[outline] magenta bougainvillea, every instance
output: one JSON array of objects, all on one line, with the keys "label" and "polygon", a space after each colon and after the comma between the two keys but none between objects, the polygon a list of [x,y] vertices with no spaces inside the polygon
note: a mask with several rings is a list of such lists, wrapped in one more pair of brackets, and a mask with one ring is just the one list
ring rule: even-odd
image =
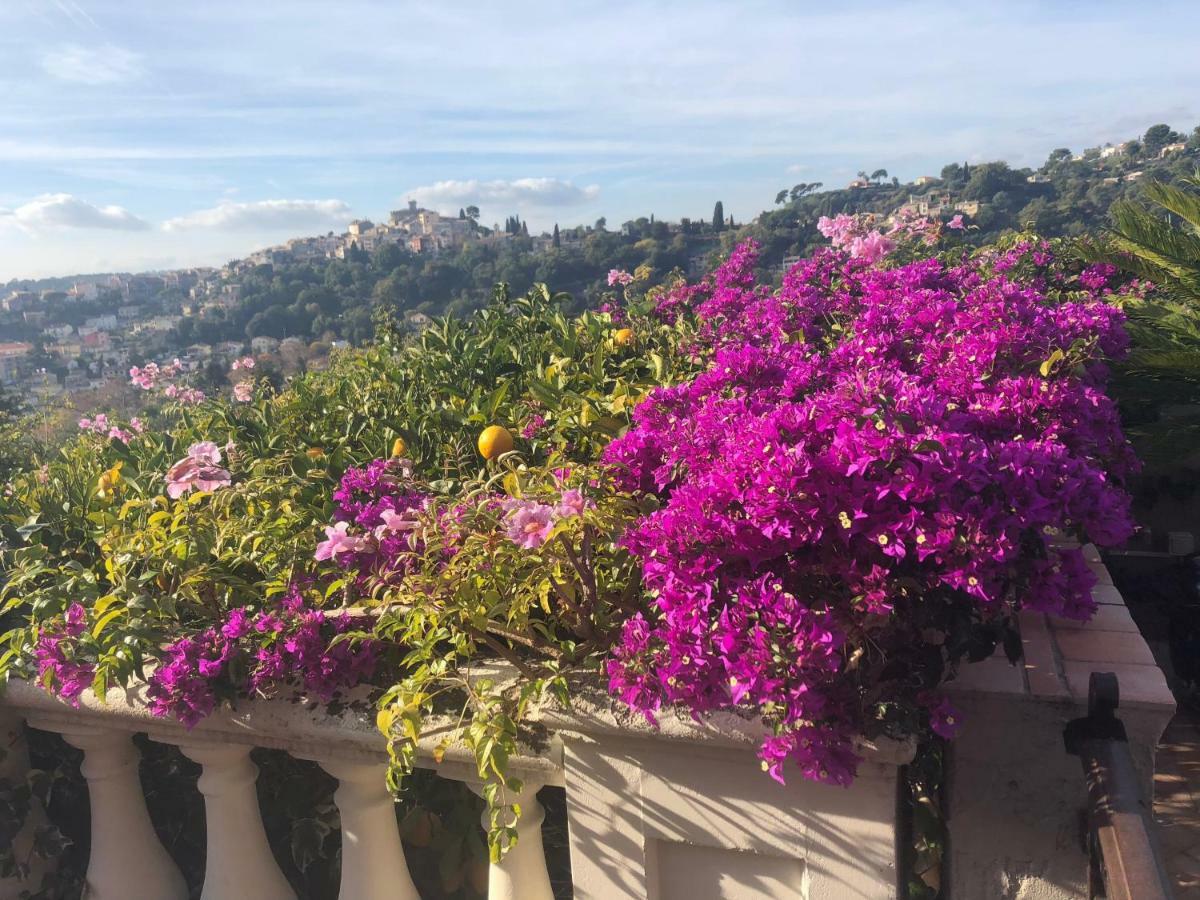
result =
[{"label": "magenta bougainvillea", "polygon": [[930,258],[886,269],[873,264],[890,248],[876,241],[863,251],[853,222],[830,229],[840,245],[802,260],[774,291],[755,280],[756,246],[745,243],[704,284],[673,288],[657,304],[660,316],[692,316],[713,357],[706,371],[689,382],[656,390],[634,413],[634,427],[606,451],[629,489],[657,494],[662,504],[625,535],[626,544],[641,560],[652,611],[628,620],[608,668],[614,693],[649,716],[666,704],[680,704],[695,712],[738,708],[762,714],[772,729],[760,748],[764,767],[780,779],[787,762],[812,779],[846,784],[854,774],[854,736],[925,729],[951,735],[958,718],[935,688],[975,636],[1023,607],[1079,619],[1090,617],[1092,576],[1079,551],[1055,544],[1060,532],[1111,545],[1132,530],[1124,479],[1136,466],[1105,388],[1103,357],[1119,356],[1127,347],[1120,311],[1101,299],[1113,272],[1093,269],[1073,278],[1043,244],[1029,243],[949,264]]},{"label": "magenta bougainvillea", "polygon": [[190,727],[209,715],[223,696],[269,696],[293,686],[327,703],[337,692],[371,678],[379,660],[380,646],[375,640],[337,641],[336,636],[371,625],[368,621],[345,612],[333,614],[309,606],[302,591],[294,586],[274,609],[252,612],[241,608],[230,611],[221,623],[175,641],[164,649],[161,662],[148,677],[149,708],[156,716],[176,718]]}]

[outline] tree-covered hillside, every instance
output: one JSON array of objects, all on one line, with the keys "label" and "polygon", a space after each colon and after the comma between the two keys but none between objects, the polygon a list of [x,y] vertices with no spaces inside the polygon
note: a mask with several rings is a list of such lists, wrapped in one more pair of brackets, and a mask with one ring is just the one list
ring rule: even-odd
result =
[{"label": "tree-covered hillside", "polygon": [[949,163],[937,175],[902,184],[881,168],[863,173],[849,188],[827,189],[821,184],[802,184],[780,190],[773,207],[742,227],[734,226],[718,201],[711,215],[674,223],[643,217],[610,230],[602,219],[591,227],[556,230],[552,239],[530,237],[525,228],[509,229],[506,239],[478,241],[439,255],[415,254],[393,244],[343,260],[262,266],[239,276],[240,301],[234,305],[183,318],[175,337],[180,346],[257,337],[341,338],[357,343],[372,335],[372,310],[384,305],[396,313],[461,313],[482,306],[495,283],[506,282],[520,291],[537,282],[554,284],[572,293],[579,308],[594,303],[602,292],[608,270],[648,267],[650,283],[665,280],[675,270],[695,272],[711,262],[713,255],[751,236],[761,244],[763,270],[774,270],[787,258],[807,253],[821,242],[816,220],[842,212],[870,212],[886,217],[905,207],[965,216],[967,240],[982,244],[1009,230],[1030,229],[1050,237],[1077,235],[1105,227],[1110,206],[1118,200],[1139,198],[1142,184],[1152,179],[1171,181],[1195,171],[1200,157],[1200,127],[1187,139],[1164,125],[1154,125],[1141,139],[1075,154],[1066,148],[1054,150],[1039,169],[1017,169],[1004,162]]}]

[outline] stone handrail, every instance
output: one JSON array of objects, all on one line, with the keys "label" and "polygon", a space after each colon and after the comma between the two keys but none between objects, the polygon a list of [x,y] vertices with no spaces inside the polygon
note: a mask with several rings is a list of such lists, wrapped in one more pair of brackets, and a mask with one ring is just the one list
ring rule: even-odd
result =
[{"label": "stone handrail", "polygon": [[963,668],[949,689],[966,722],[959,736],[949,747],[946,777],[949,836],[949,897],[962,898],[1002,896],[1022,899],[1061,900],[1087,897],[1087,861],[1080,822],[1088,801],[1077,759],[1067,754],[1062,736],[1066,723],[1086,714],[1091,673],[1112,672],[1120,680],[1120,708],[1143,798],[1153,798],[1154,751],[1176,707],[1164,675],[1094,546],[1086,545],[1082,551],[1098,581],[1093,591],[1098,613],[1086,624],[1028,611],[1019,615],[1024,658],[1014,668],[999,649],[995,657]]}]

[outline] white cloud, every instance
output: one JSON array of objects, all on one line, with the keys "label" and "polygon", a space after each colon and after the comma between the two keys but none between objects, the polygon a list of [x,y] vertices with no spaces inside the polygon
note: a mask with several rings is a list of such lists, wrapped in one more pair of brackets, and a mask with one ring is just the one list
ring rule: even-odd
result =
[{"label": "white cloud", "polygon": [[69,42],[60,46],[45,54],[42,59],[42,67],[50,75],[64,81],[94,85],[113,84],[134,80],[142,75],[142,68],[139,55],[121,47],[110,44],[94,47],[87,47]]},{"label": "white cloud", "polygon": [[221,201],[217,206],[170,219],[163,223],[164,230],[173,231],[197,229],[250,230],[294,228],[320,228],[345,225],[353,216],[350,207],[342,200],[296,200],[279,199],[250,202]]},{"label": "white cloud", "polygon": [[599,187],[595,185],[580,187],[568,181],[545,177],[486,181],[472,180],[447,180],[414,189],[408,193],[414,199],[435,206],[439,204],[448,205],[476,204],[494,207],[531,205],[544,207],[577,205],[593,200],[599,195]]},{"label": "white cloud", "polygon": [[51,231],[68,228],[79,229],[98,229],[136,231],[148,229],[151,225],[123,207],[112,205],[99,207],[66,193],[41,195],[22,205],[10,210],[0,208],[0,224],[12,224],[31,232]]}]

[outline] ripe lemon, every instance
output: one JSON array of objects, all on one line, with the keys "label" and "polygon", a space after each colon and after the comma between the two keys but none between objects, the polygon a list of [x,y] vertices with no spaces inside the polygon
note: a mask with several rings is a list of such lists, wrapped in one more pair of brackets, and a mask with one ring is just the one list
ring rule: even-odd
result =
[{"label": "ripe lemon", "polygon": [[478,450],[483,457],[489,460],[493,460],[513,449],[514,441],[510,432],[501,425],[493,425],[484,429],[478,439]]},{"label": "ripe lemon", "polygon": [[624,346],[632,344],[635,338],[634,331],[630,328],[626,327],[618,330],[614,333],[613,338],[614,344],[618,346]]},{"label": "ripe lemon", "polygon": [[399,458],[404,457],[407,453],[408,448],[405,439],[402,437],[397,437],[394,441],[392,446],[391,453],[391,458]]}]

